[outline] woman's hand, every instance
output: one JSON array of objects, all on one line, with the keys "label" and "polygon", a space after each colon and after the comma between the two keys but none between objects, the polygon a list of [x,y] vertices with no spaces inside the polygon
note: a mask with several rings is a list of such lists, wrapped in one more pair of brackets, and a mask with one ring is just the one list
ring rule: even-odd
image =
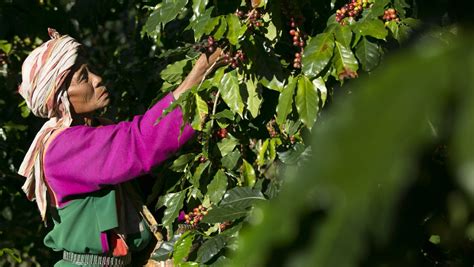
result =
[{"label": "woman's hand", "polygon": [[215,69],[222,65],[221,59],[223,54],[223,49],[218,48],[211,54],[201,54],[201,55],[195,64],[192,70],[178,88],[173,91],[173,95],[175,99],[178,99],[180,95],[188,90],[200,82],[211,72]]}]

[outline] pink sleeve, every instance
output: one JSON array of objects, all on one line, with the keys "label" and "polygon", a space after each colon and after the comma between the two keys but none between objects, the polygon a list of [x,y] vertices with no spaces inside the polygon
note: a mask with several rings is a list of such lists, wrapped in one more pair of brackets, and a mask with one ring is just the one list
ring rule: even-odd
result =
[{"label": "pink sleeve", "polygon": [[181,146],[191,138],[194,132],[190,126],[186,125],[180,136],[180,129],[183,122],[181,109],[177,108],[162,118],[159,123],[155,125],[157,119],[173,100],[173,95],[169,94],[157,103],[143,115],[135,116],[131,122],[123,122],[116,124],[98,127],[78,126],[68,128],[57,136],[51,143],[45,156],[44,168],[48,183],[54,192],[59,203],[64,202],[67,196],[92,192],[97,190],[105,185],[118,184],[132,179],[148,172],[178,150]]}]

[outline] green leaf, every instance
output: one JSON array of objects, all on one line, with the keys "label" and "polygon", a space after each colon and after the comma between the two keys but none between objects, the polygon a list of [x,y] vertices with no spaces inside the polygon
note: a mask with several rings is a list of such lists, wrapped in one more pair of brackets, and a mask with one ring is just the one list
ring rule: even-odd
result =
[{"label": "green leaf", "polygon": [[379,64],[381,54],[380,53],[379,46],[375,43],[371,42],[366,38],[364,37],[357,46],[356,48],[356,52],[355,53],[361,64],[364,71],[370,72],[371,71]]},{"label": "green leaf", "polygon": [[0,257],[3,256],[4,253],[8,254],[10,257],[14,259],[17,263],[21,263],[22,262],[21,255],[18,254],[15,250],[8,248],[3,248],[1,249],[0,250]]},{"label": "green leaf", "polygon": [[207,240],[202,244],[197,253],[197,260],[201,263],[205,263],[212,259],[215,255],[216,255],[225,247],[226,243],[226,238],[220,235],[211,238]]},{"label": "green leaf", "polygon": [[259,153],[257,158],[257,162],[258,166],[263,166],[265,163],[265,155],[268,148],[269,143],[269,139],[266,139],[263,143],[260,149],[259,148]]},{"label": "green leaf", "polygon": [[191,22],[195,20],[202,15],[205,10],[207,3],[208,5],[209,0],[193,0],[192,8],[193,12],[193,15],[190,20]]},{"label": "green leaf", "polygon": [[225,68],[219,68],[215,73],[213,78],[212,79],[212,85],[218,88],[222,87],[221,86],[222,79],[224,75],[225,71]]},{"label": "green leaf", "polygon": [[213,179],[210,183],[207,188],[208,190],[208,194],[211,202],[216,204],[220,202],[222,198],[226,191],[228,183],[227,181],[227,177],[223,171],[222,170],[218,170],[215,175]]},{"label": "green leaf", "polygon": [[311,129],[313,125],[316,120],[318,111],[319,109],[318,104],[319,100],[317,92],[312,82],[305,76],[300,76],[298,80],[298,85],[297,92],[295,100],[296,100],[296,106],[301,122],[309,129]]},{"label": "green leaf", "polygon": [[247,26],[245,25],[241,25],[240,20],[235,14],[229,14],[231,15],[227,15],[227,26],[228,24],[227,38],[232,45],[237,45],[239,40],[247,30]]},{"label": "green leaf", "polygon": [[161,31],[161,27],[172,20],[176,18],[177,15],[181,13],[181,11],[186,5],[188,1],[186,0],[164,0],[161,4],[156,5],[156,10],[152,12],[150,16],[147,20],[144,27],[144,31],[151,36],[157,35]]},{"label": "green leaf", "polygon": [[232,206],[224,206],[222,207],[215,207],[209,210],[207,215],[202,218],[201,222],[208,223],[219,223],[227,221],[232,221],[236,219],[238,219],[249,214],[247,208],[244,208]]},{"label": "green leaf", "polygon": [[250,164],[244,159],[243,158],[243,163],[241,169],[242,176],[246,186],[253,187],[255,184],[256,180],[256,176],[255,171],[251,164]]},{"label": "green leaf", "polygon": [[181,13],[181,10],[185,7],[188,2],[188,0],[164,0],[161,7],[157,10],[159,13],[160,20],[163,24],[163,25],[169,22],[174,19],[177,15]]},{"label": "green leaf", "polygon": [[384,25],[382,21],[378,19],[374,20],[370,19],[366,19],[359,22],[354,25],[354,32],[359,34],[363,36],[370,36],[379,39],[385,39],[388,34],[388,32]]},{"label": "green leaf", "polygon": [[248,215],[248,208],[252,206],[256,201],[266,200],[262,193],[258,190],[253,189],[248,187],[235,187],[227,192],[218,207],[214,207],[210,209],[207,215],[203,217],[202,222],[209,223],[217,223],[227,221],[231,221],[242,217]]},{"label": "green leaf", "polygon": [[189,29],[194,31],[194,38],[196,42],[207,32],[210,32],[210,28],[209,26],[215,23],[211,16],[213,9],[213,7],[210,8],[205,10],[205,11],[202,15],[198,17],[192,22],[189,25],[186,29]]},{"label": "green leaf", "polygon": [[309,41],[306,47],[302,57],[302,69],[303,73],[309,77],[313,77],[319,75],[322,70],[326,67],[330,60],[333,54],[334,46],[334,37],[332,33],[321,33],[316,36]]},{"label": "green leaf", "polygon": [[216,40],[220,40],[224,35],[227,29],[227,21],[225,16],[220,16],[219,19],[220,22],[218,27],[217,29],[213,35]]},{"label": "green leaf", "polygon": [[292,76],[290,76],[288,81],[288,85],[283,89],[279,96],[278,104],[276,108],[276,114],[277,112],[276,121],[279,125],[281,125],[285,122],[287,117],[291,112],[292,111],[293,99],[294,94],[297,83],[297,79]]},{"label": "green leaf", "polygon": [[378,1],[374,1],[373,6],[372,4],[371,8],[367,9],[364,10],[364,19],[367,19],[378,20],[380,16],[382,16],[386,7],[390,2],[390,0],[376,0]]},{"label": "green leaf", "polygon": [[194,173],[192,179],[191,183],[197,188],[195,189],[199,189],[199,182],[202,175],[206,168],[210,165],[210,161],[205,161],[207,162],[201,163],[199,164]]},{"label": "green leaf", "polygon": [[214,117],[216,119],[221,119],[234,120],[234,113],[227,109],[224,110],[215,114]]},{"label": "green leaf", "polygon": [[346,76],[347,77],[357,76],[358,62],[351,50],[340,43],[336,41],[334,64],[339,80],[343,80]]},{"label": "green leaf", "polygon": [[277,41],[277,39],[279,36],[279,32],[282,32],[278,30],[268,12],[263,16],[264,20],[264,21],[268,21],[268,26],[266,27],[267,31],[265,34],[265,37],[269,40],[273,42]]},{"label": "green leaf", "polygon": [[271,161],[275,160],[277,154],[276,150],[278,146],[282,144],[280,138],[273,138],[270,140],[269,149],[269,157]]},{"label": "green leaf", "polygon": [[181,263],[185,262],[187,257],[190,252],[195,235],[193,231],[187,231],[181,236],[175,244],[174,247],[173,257],[173,261],[175,265],[179,265]]},{"label": "green leaf", "polygon": [[333,31],[336,40],[344,45],[348,47],[350,47],[351,42],[352,38],[352,32],[350,28],[350,27],[343,26],[338,23],[337,24],[333,24],[332,29],[332,33]]},{"label": "green leaf", "polygon": [[239,82],[237,77],[237,73],[235,70],[224,74],[222,78],[220,87],[221,89],[221,95],[223,100],[229,107],[233,112],[238,114],[242,117],[244,106],[240,93],[239,88]]},{"label": "green leaf", "polygon": [[9,54],[12,48],[12,44],[5,40],[0,40],[0,51],[1,49],[4,53]]},{"label": "green leaf", "polygon": [[246,82],[247,92],[248,90],[247,108],[254,119],[258,116],[260,109],[261,104],[263,100],[257,90],[257,85],[253,79],[248,79]]},{"label": "green leaf", "polygon": [[314,86],[320,93],[322,105],[323,108],[327,99],[327,90],[324,79],[321,77],[318,78],[313,80],[312,82]]},{"label": "green leaf", "polygon": [[271,81],[268,81],[265,77],[260,80],[260,82],[263,86],[268,88],[269,89],[274,90],[280,92],[284,89],[285,81],[279,81],[277,77],[273,76]]},{"label": "green leaf", "polygon": [[204,29],[204,34],[209,35],[215,30],[216,26],[218,26],[220,22],[220,18],[218,17],[214,17],[216,18],[210,18]]},{"label": "green leaf", "polygon": [[292,148],[286,151],[282,152],[278,152],[278,156],[281,161],[285,164],[290,165],[294,165],[298,163],[298,161],[305,150],[305,146],[301,143],[296,143]]},{"label": "green leaf", "polygon": [[247,208],[253,205],[255,201],[266,200],[262,193],[258,190],[253,189],[249,187],[236,187],[229,190],[225,193],[224,197],[218,207],[227,206],[233,206],[241,208]]},{"label": "green leaf", "polygon": [[150,258],[157,261],[164,261],[170,258],[172,253],[174,250],[174,245],[180,237],[180,235],[175,235],[168,241],[164,241],[159,248],[154,250]]},{"label": "green leaf", "polygon": [[173,222],[178,216],[180,210],[182,209],[185,196],[186,190],[185,190],[178,192],[174,193],[170,193],[160,198],[158,202],[157,209],[164,205],[165,206],[167,207],[164,212],[164,215],[162,221],[162,225],[166,227],[170,227]]},{"label": "green leaf", "polygon": [[387,26],[390,30],[392,34],[393,38],[394,38],[399,41],[399,24],[395,21],[392,20],[387,23]]},{"label": "green leaf", "polygon": [[410,8],[410,5],[405,1],[407,0],[395,0],[394,3],[394,7],[397,11],[397,12],[401,18],[404,18],[406,14],[406,10],[404,9]]},{"label": "green leaf", "polygon": [[196,93],[195,96],[195,107],[196,107],[194,119],[193,118],[192,125],[193,129],[200,131],[202,130],[202,127],[208,114],[208,106],[206,102]]},{"label": "green leaf", "polygon": [[186,66],[190,61],[190,59],[185,59],[180,61],[174,62],[174,63],[167,66],[160,74],[162,79],[170,83],[175,83],[181,81],[183,76],[183,71]]},{"label": "green leaf", "polygon": [[170,169],[176,172],[184,172],[187,165],[195,158],[196,154],[194,153],[190,153],[182,155],[175,160],[173,162],[171,166],[170,165]]},{"label": "green leaf", "polygon": [[224,157],[234,150],[234,149],[239,143],[239,141],[231,136],[227,136],[229,137],[223,139],[218,143],[217,144],[222,156]]},{"label": "green leaf", "polygon": [[233,151],[221,159],[221,162],[223,167],[224,167],[229,170],[230,170],[234,169],[240,158],[240,152],[236,151]]}]

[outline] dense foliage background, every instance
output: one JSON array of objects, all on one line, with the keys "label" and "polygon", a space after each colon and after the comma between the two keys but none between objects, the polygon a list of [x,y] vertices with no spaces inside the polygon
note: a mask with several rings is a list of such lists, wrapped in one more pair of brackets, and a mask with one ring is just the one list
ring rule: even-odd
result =
[{"label": "dense foliage background", "polygon": [[[32,49],[48,39],[46,28],[53,27],[78,39],[86,46],[91,63],[103,77],[113,97],[113,103],[103,114],[119,121],[143,113],[151,104],[180,83],[199,54],[196,48],[208,49],[208,35],[230,55],[231,66],[220,68],[178,101],[188,120],[198,132],[197,138],[172,159],[154,171],[152,190],[144,193],[150,207],[156,207],[156,215],[170,239],[170,245],[154,254],[153,259],[162,260],[172,256],[175,263],[224,265],[239,247],[247,257],[237,257],[240,263],[259,265],[302,265],[317,262],[321,266],[385,265],[426,266],[467,266],[473,263],[471,250],[473,246],[472,204],[465,184],[456,182],[454,169],[448,161],[451,156],[452,127],[460,94],[434,93],[450,87],[472,89],[472,84],[457,83],[465,77],[453,75],[455,68],[472,74],[472,54],[468,53],[471,43],[458,43],[456,39],[469,35],[471,3],[440,1],[371,0],[344,7],[346,1],[219,1],[197,0],[133,1],[19,1],[0,2],[0,200],[0,265],[52,266],[59,256],[44,247],[42,239],[48,229],[41,224],[34,203],[28,203],[20,190],[23,179],[14,173],[42,121],[30,115],[16,88],[20,81],[21,63]],[[254,205],[275,197],[286,187],[270,208],[253,210]],[[306,174],[294,171],[309,162],[316,169]],[[242,227],[251,229],[239,246],[237,238]],[[431,106],[443,106],[443,116],[430,114]],[[332,130],[339,119],[345,134]],[[339,209],[337,198],[351,203]],[[450,100],[449,104],[435,105],[440,98]],[[386,60],[392,53],[403,60]],[[451,52],[450,45],[459,49],[463,54]],[[396,10],[395,17],[387,17],[390,9]],[[380,177],[380,168],[387,170],[386,177]],[[403,159],[411,161],[408,167],[400,163]],[[414,46],[409,54],[399,52]],[[457,61],[468,61],[459,69]]]}]

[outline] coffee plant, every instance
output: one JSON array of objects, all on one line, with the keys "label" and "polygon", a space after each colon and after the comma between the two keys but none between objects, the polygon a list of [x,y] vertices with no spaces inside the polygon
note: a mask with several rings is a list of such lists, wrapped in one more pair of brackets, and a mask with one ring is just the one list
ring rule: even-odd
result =
[{"label": "coffee plant", "polygon": [[[25,153],[43,121],[31,115],[17,91],[21,76],[21,64],[32,49],[49,39],[46,29],[52,26],[84,43],[88,60],[110,89],[112,104],[99,114],[121,122],[146,111],[148,107],[180,84],[200,54],[222,51],[220,60],[199,84],[177,101],[172,108],[182,108],[186,121],[196,129],[195,139],[145,179],[137,179],[148,204],[161,224],[166,240],[151,256],[158,262],[167,259],[183,266],[236,266],[472,266],[473,212],[469,163],[454,170],[448,162],[459,150],[469,153],[471,105],[457,105],[473,97],[469,75],[472,71],[472,31],[462,31],[472,25],[471,1],[371,0],[324,0],[320,1],[260,0],[123,0],[113,1],[77,0],[46,1],[0,0],[0,185],[0,266],[53,266],[63,255],[44,246],[43,239],[51,227],[41,223],[35,204],[26,200],[20,189],[25,179],[15,174]],[[429,109],[436,110],[440,103],[445,104],[442,114],[423,112]],[[428,37],[423,33],[435,29]]]},{"label": "coffee plant", "polygon": [[[205,0],[167,0],[150,9],[150,14],[141,33],[154,38],[157,48],[171,41],[179,45],[159,52],[174,59],[160,74],[164,81],[161,93],[177,87],[184,78],[199,53],[213,53],[217,47],[222,49],[221,59],[199,84],[179,98],[165,113],[179,106],[183,111],[185,119],[197,131],[197,138],[173,161],[164,167],[171,170],[169,183],[157,182],[149,201],[157,203],[156,208],[163,211],[162,226],[166,229],[170,244],[154,252],[153,259],[164,260],[171,256],[176,264],[214,264],[226,262],[227,252],[235,249],[236,238],[242,225],[248,221],[249,212],[255,204],[275,197],[284,183],[280,176],[289,166],[302,165],[312,154],[308,137],[325,107],[333,101],[335,93],[360,75],[369,74],[379,65],[385,53],[405,40],[418,25],[408,2],[403,0],[351,0],[339,7],[333,2],[314,4],[309,1],[270,1],[260,0],[219,3]],[[172,237],[183,224],[192,226],[183,234]]]}]

